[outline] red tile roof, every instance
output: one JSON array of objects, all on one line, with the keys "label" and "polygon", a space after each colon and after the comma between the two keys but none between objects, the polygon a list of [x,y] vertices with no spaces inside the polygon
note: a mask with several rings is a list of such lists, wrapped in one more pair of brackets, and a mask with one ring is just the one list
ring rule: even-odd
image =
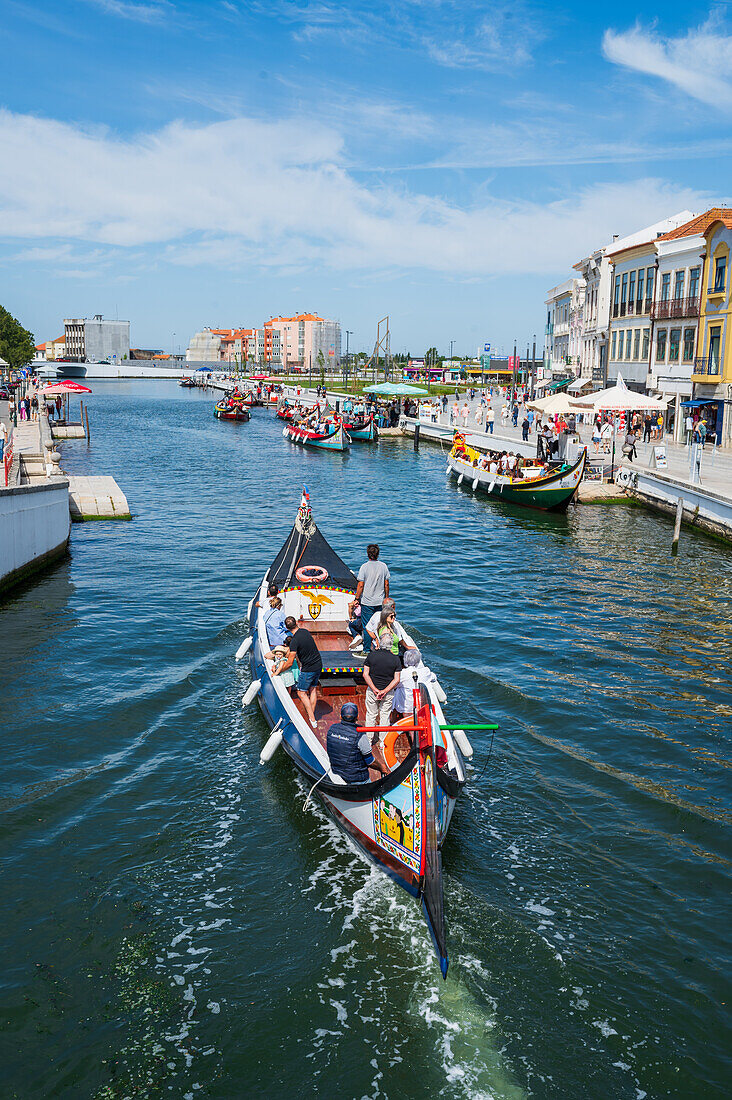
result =
[{"label": "red tile roof", "polygon": [[732,208],[712,208],[679,227],[657,238],[661,241],[678,239],[688,236],[698,235],[703,236],[708,228],[716,221],[722,221],[727,227],[732,228]]}]

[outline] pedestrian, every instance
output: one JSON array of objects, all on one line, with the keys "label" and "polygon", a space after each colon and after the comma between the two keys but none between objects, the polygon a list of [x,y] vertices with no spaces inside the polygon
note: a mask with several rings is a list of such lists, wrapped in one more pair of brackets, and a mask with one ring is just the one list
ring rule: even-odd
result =
[{"label": "pedestrian", "polygon": [[[369,544],[367,548],[367,560],[359,569],[355,599],[361,606],[362,622],[367,623],[375,613],[381,610],[383,602],[389,595],[389,585],[390,575],[389,570],[385,563],[379,560],[380,547],[376,544]],[[363,637],[363,652],[367,654],[370,650],[372,639],[366,630]]]},{"label": "pedestrian", "polygon": [[477,430],[481,431],[483,416],[483,407],[480,403],[476,406],[475,415],[475,421]]},{"label": "pedestrian", "polygon": [[599,447],[601,440],[601,429],[596,419],[592,429],[592,440],[595,454],[599,453]]},{"label": "pedestrian", "polygon": [[463,422],[464,431],[467,427],[469,415],[469,407],[467,401],[465,401],[462,409],[461,414]]},{"label": "pedestrian", "polygon": [[517,427],[519,411],[518,403],[517,402],[513,404],[512,415],[512,422],[515,429]]},{"label": "pedestrian", "polygon": [[643,442],[650,442],[652,434],[652,422],[650,414],[646,414],[644,421],[644,425]]},{"label": "pedestrian", "polygon": [[492,434],[494,433],[495,411],[491,406],[489,406],[486,413],[486,427],[488,431]]},{"label": "pedestrian", "polygon": [[528,441],[529,437],[529,433],[530,423],[527,416],[524,416],[522,424],[522,435],[523,441]]},{"label": "pedestrian", "polygon": [[527,418],[529,422],[529,435],[535,418],[534,410],[529,409],[526,414]]},{"label": "pedestrian", "polygon": [[689,412],[685,419],[685,445],[690,445],[693,436],[694,424],[693,418]]},{"label": "pedestrian", "polygon": [[636,443],[636,436],[631,426],[628,431],[625,437],[625,441],[623,447],[623,454],[632,462],[634,458],[637,458]]},{"label": "pedestrian", "polygon": [[451,423],[457,426],[458,422],[459,414],[459,405],[456,399],[452,406],[451,415]]}]

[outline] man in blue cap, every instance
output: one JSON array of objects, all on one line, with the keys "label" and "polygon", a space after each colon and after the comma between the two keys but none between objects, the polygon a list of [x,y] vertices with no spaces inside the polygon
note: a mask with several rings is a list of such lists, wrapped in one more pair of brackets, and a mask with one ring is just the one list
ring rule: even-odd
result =
[{"label": "man in blue cap", "polygon": [[327,750],[332,769],[348,784],[369,783],[369,767],[373,767],[386,775],[389,771],[378,743],[372,746],[369,733],[359,733],[357,727],[358,709],[355,703],[344,703],[341,709],[341,720],[329,727],[327,735]]}]

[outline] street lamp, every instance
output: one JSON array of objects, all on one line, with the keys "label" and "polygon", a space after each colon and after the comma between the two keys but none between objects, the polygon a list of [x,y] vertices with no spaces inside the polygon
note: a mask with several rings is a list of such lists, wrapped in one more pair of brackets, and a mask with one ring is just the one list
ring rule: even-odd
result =
[{"label": "street lamp", "polygon": [[345,374],[344,385],[347,392],[348,389],[348,380],[349,358],[349,337],[354,333],[350,330],[346,330],[347,345],[346,350],[345,370]]}]

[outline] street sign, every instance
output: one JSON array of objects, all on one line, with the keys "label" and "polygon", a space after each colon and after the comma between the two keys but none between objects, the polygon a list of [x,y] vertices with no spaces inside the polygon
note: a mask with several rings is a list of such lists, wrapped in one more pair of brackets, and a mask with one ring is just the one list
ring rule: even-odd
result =
[{"label": "street sign", "polygon": [[491,346],[490,343],[485,343],[484,346],[483,354],[486,356],[490,357],[491,350]]}]

